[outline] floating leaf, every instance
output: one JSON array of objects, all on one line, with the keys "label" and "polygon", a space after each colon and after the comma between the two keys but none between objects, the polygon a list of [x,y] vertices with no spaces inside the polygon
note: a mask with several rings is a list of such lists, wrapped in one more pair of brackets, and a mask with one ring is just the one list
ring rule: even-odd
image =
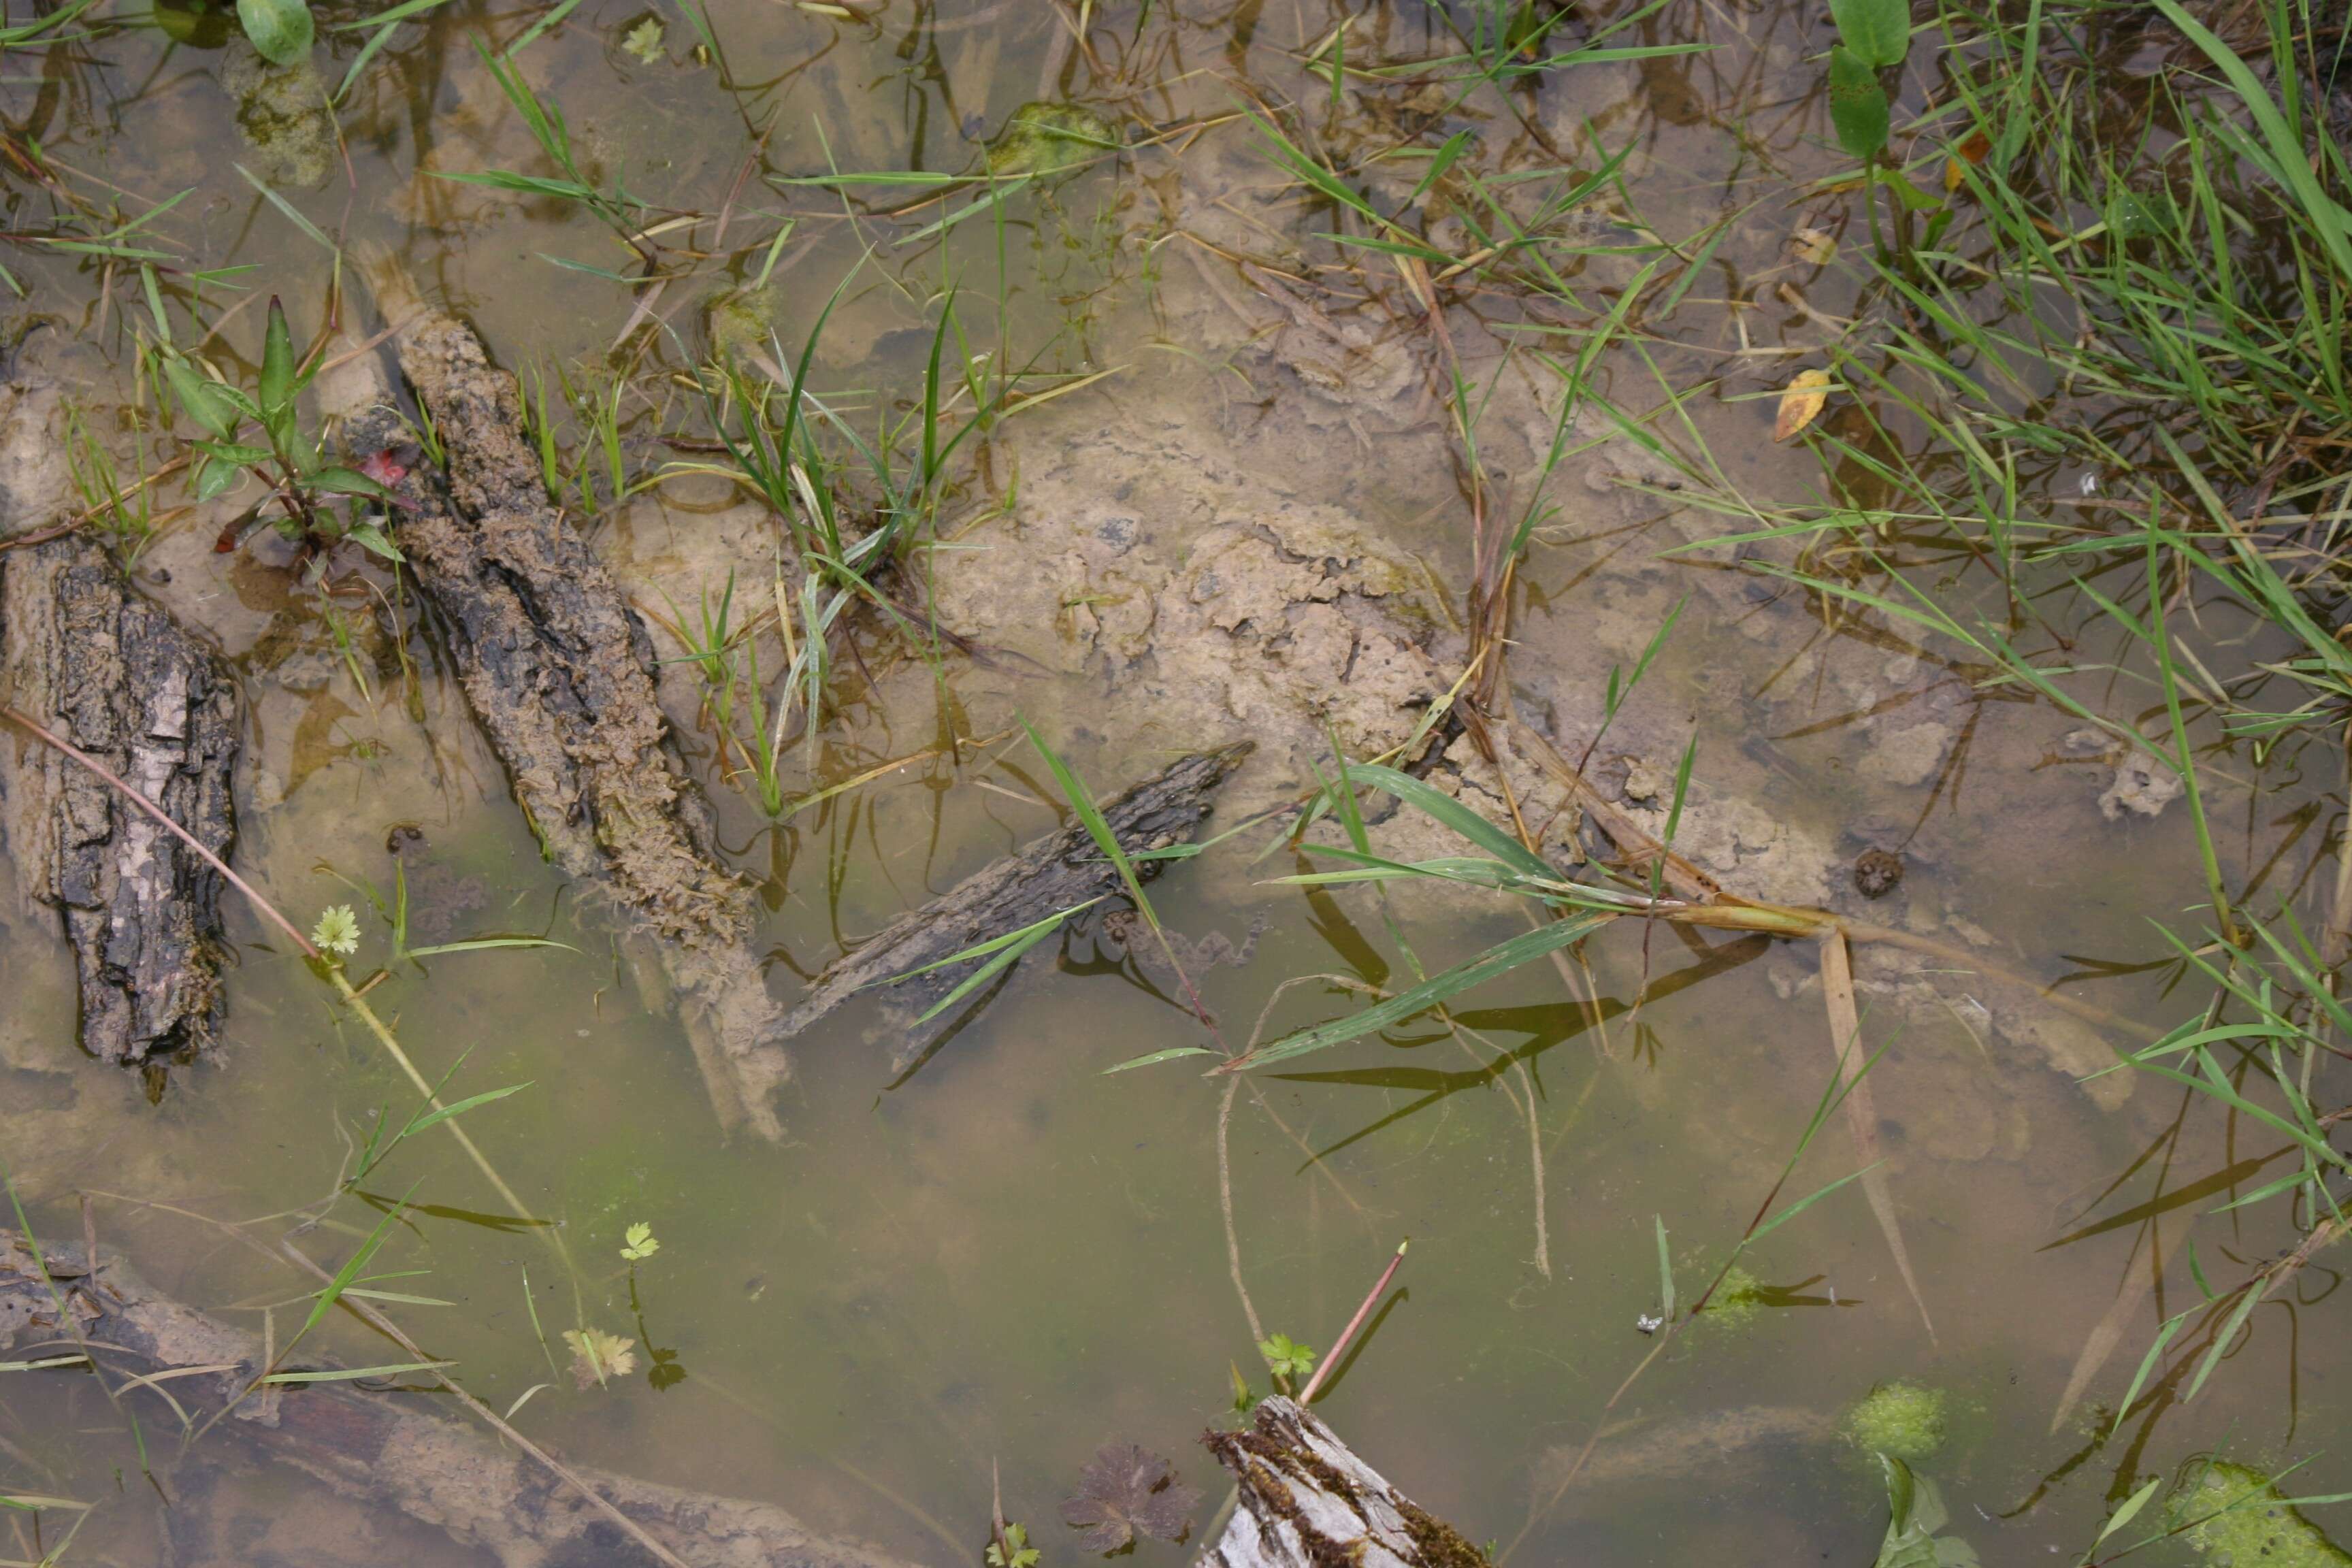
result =
[{"label": "floating leaf", "polygon": [[572,1371],[577,1386],[584,1391],[592,1382],[602,1385],[613,1378],[628,1376],[635,1369],[635,1340],[593,1328],[563,1331],[562,1337],[572,1352]]},{"label": "floating leaf", "polygon": [[285,66],[308,58],[314,41],[314,22],[304,0],[237,0],[236,7],[241,26],[257,51],[273,65]]},{"label": "floating leaf", "polygon": [[1787,441],[1812,423],[1824,408],[1832,378],[1826,371],[1810,368],[1795,376],[1781,395],[1772,437],[1777,442]]},{"label": "floating leaf", "polygon": [[648,1258],[659,1250],[660,1243],[654,1236],[649,1224],[640,1222],[629,1225],[625,1231],[625,1245],[620,1254],[625,1259],[634,1262]]},{"label": "floating leaf", "polygon": [[1134,1445],[1107,1445],[1083,1468],[1080,1490],[1060,1505],[1063,1518],[1070,1526],[1085,1531],[1078,1544],[1086,1551],[1108,1554],[1129,1545],[1139,1534],[1171,1542],[1180,1541],[1189,1529],[1191,1512],[1202,1498],[1200,1490],[1180,1483],[1168,1460]]}]

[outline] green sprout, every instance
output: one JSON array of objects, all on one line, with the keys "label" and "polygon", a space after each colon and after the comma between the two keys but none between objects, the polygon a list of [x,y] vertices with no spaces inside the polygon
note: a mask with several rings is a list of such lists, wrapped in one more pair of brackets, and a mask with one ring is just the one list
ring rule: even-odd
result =
[{"label": "green sprout", "polygon": [[632,1263],[648,1258],[659,1250],[660,1243],[653,1235],[650,1225],[641,1222],[627,1226],[625,1235],[625,1244],[619,1255]]},{"label": "green sprout", "polygon": [[1276,1382],[1284,1383],[1311,1372],[1318,1352],[1314,1349],[1282,1333],[1276,1332],[1259,1342],[1257,1347]]},{"label": "green sprout", "polygon": [[986,1560],[991,1568],[1035,1568],[1041,1560],[1041,1552],[1029,1545],[1024,1525],[1012,1522],[1004,1527],[1003,1542],[991,1544],[987,1549]]}]

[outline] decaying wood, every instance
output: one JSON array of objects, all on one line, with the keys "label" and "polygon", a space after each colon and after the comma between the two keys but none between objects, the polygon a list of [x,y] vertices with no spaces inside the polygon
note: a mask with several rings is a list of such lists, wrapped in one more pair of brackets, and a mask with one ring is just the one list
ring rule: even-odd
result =
[{"label": "decaying wood", "polygon": [[[282,1385],[242,1402],[214,1433],[233,1433],[261,1454],[318,1477],[341,1493],[398,1510],[493,1554],[505,1568],[639,1568],[656,1559],[593,1506],[530,1461],[468,1424],[428,1410],[408,1395],[363,1393],[346,1384]],[[110,1385],[171,1431],[185,1417],[200,1426],[261,1371],[262,1346],[256,1339],[154,1291],[102,1247],[94,1273],[79,1245],[46,1242],[47,1279],[20,1235],[0,1228],[0,1348],[17,1359],[70,1358],[86,1350]],[[572,1470],[628,1519],[696,1568],[899,1568],[898,1561],[863,1544],[825,1539],[772,1505],[697,1493],[575,1466]],[[74,1323],[59,1318],[60,1299]]]},{"label": "decaying wood", "polygon": [[[185,847],[95,779],[23,734],[0,737],[0,802],[8,848],[29,896],[59,913],[77,965],[81,1044],[96,1057],[150,1072],[155,1089],[165,1065],[190,1061],[215,1047],[224,1011],[219,878]],[[67,534],[0,553],[0,690],[15,707],[100,759],[225,858],[236,838],[231,777],[240,746],[239,698],[231,674],[213,652],[134,589],[103,546],[86,534]],[[0,517],[0,536],[37,529],[48,516],[17,510],[40,504],[43,488],[26,478],[52,435],[47,401],[11,388],[0,437],[11,515]]]},{"label": "decaying wood", "polygon": [[[972,946],[1040,921],[1058,911],[1119,891],[1122,879],[1080,821],[1070,825],[982,869],[930,902],[903,915],[818,974],[807,996],[782,1020],[785,1037],[799,1034],[868,986],[878,986],[889,1005],[894,1070],[901,1070],[922,1054],[924,1040],[908,1024],[965,978],[971,967],[961,965],[883,984]],[[1165,848],[1185,841],[1213,808],[1211,795],[1254,749],[1249,742],[1187,756],[1103,805],[1102,816],[1129,854]],[[1146,859],[1136,867],[1139,876],[1151,878],[1164,862]]]},{"label": "decaying wood", "polygon": [[1289,1399],[1276,1396],[1258,1405],[1252,1426],[1239,1432],[1209,1431],[1202,1440],[1236,1481],[1237,1500],[1229,1521],[1196,1559],[1195,1568],[1327,1568],[1335,1563],[1359,1568],[1485,1568],[1487,1559],[1454,1529],[1413,1503],[1349,1450],[1318,1416]]},{"label": "decaying wood", "polygon": [[[771,1100],[790,1070],[751,935],[753,900],[749,886],[719,861],[709,808],[677,752],[656,699],[652,643],[604,565],[546,495],[536,454],[527,446],[517,382],[493,366],[469,327],[421,301],[395,263],[379,253],[365,263],[381,308],[404,324],[398,334],[399,366],[446,448],[446,480],[423,465],[400,480],[394,536],[447,626],[461,684],[549,858],[572,875],[595,879],[655,940],[723,1122],[781,1137]],[[406,435],[389,410],[377,410],[345,427],[355,452],[401,446]]]}]

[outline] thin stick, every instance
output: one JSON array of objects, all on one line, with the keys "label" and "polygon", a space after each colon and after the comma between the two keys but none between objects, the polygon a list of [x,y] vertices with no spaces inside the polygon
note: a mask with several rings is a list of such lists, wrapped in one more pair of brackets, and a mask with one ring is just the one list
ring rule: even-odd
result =
[{"label": "thin stick", "polygon": [[[521,1449],[576,1491],[607,1519],[669,1568],[688,1568],[686,1563],[573,1471],[526,1437],[437,1367],[430,1371],[437,1382],[500,1436]],[[372,1304],[346,1294],[339,1297],[337,1304],[347,1307],[422,1363],[436,1360]],[[320,1280],[332,1285],[332,1278],[314,1261],[289,1244],[280,1244],[283,1253]]]},{"label": "thin stick", "polygon": [[1302,1406],[1310,1404],[1331,1371],[1339,1364],[1347,1348],[1402,1262],[1409,1244],[1409,1237],[1401,1243],[1383,1271],[1301,1394],[1298,1402]]},{"label": "thin stick", "polygon": [[[307,936],[210,848],[155,804],[100,763],[13,707],[0,707],[0,718],[16,724],[107,782],[138,807],[169,829],[247,899],[259,913],[285,931],[309,959],[322,968],[341,997],[362,1018],[417,1090],[437,1110],[444,1109],[430,1082],[423,1076],[386,1026],[352,986],[340,963],[330,963]],[[551,1226],[538,1226],[530,1211],[499,1175],[454,1117],[443,1122],[516,1215],[532,1221],[569,1269],[572,1264],[562,1240]]]}]

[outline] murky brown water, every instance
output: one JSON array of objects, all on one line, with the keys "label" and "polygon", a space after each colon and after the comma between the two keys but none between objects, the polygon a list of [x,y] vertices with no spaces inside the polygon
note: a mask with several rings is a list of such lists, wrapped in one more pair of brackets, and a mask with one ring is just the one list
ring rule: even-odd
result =
[{"label": "murky brown water", "polygon": [[[240,866],[295,912],[352,898],[320,873],[389,881],[385,835],[407,821],[426,835],[419,917],[456,932],[544,929],[579,951],[455,954],[374,997],[430,1073],[467,1052],[465,1091],[529,1081],[468,1120],[502,1172],[583,1260],[577,1298],[530,1235],[471,1219],[497,1203],[439,1142],[410,1148],[373,1187],[423,1183],[381,1266],[452,1304],[403,1319],[494,1408],[551,1380],[517,1423],[565,1453],[686,1486],[766,1500],[927,1563],[972,1560],[985,1537],[994,1474],[1048,1563],[1077,1555],[1054,1514],[1083,1460],[1110,1440],[1155,1447],[1211,1481],[1192,1437],[1223,1416],[1234,1367],[1264,1385],[1233,1282],[1219,1205],[1219,1091],[1183,1065],[1100,1076],[1198,1027],[1076,935],[1023,975],[914,1074],[895,1083],[855,1010],[801,1044],[784,1147],[720,1141],[673,1023],[646,1005],[609,922],[541,861],[462,701],[421,637],[414,714],[383,660],[365,693],[316,612],[189,515],[147,547],[156,586],[244,663],[257,729],[247,755]],[[2149,1267],[2144,1204],[2270,1150],[2154,1083],[2073,1075],[2130,1037],[2106,1036],[1966,969],[1877,945],[1858,950],[1888,1173],[1935,1334],[1912,1305],[1857,1187],[1777,1230],[1749,1261],[1769,1293],[1737,1323],[1702,1321],[1620,1402],[1642,1426],[1601,1446],[1595,1483],[1538,1508],[1538,1479],[1649,1348],[1635,1321],[1654,1309],[1661,1218],[1685,1289],[1696,1289],[1763,1200],[1833,1064],[1812,958],[1625,926],[1592,944],[1601,1030],[1547,967],[1477,993],[1461,1016],[1527,1065],[1543,1155],[1540,1221],[1517,1073],[1497,1077],[1433,1027],[1271,1072],[1236,1105],[1231,1159],[1238,1244],[1249,1293],[1267,1328],[1327,1346],[1401,1236],[1413,1239],[1400,1297],[1323,1402],[1328,1419],[1415,1498],[1518,1562],[1866,1561],[1884,1525],[1874,1479],[1847,1445],[1780,1436],[1744,1447],[1726,1414],[1772,1406],[1833,1418],[1895,1377],[1948,1389],[1951,1437],[1926,1466],[1988,1562],[2081,1553],[2114,1498],[2223,1442],[2267,1462],[2325,1447],[2346,1422],[2340,1349],[2296,1329],[2333,1275],[2257,1313],[2251,1340],[2192,1403],[2068,1467],[2102,1426],[2158,1321],[2193,1289],[2179,1267],[2120,1319],[2120,1348],[2053,1428],[2084,1339]],[[1817,482],[1812,461],[1767,440],[1769,397],[1852,304],[1852,270],[1791,259],[1788,238],[1860,221],[1850,197],[1805,188],[1838,165],[1823,147],[1811,19],[1781,5],[1706,7],[1643,24],[1644,42],[1696,38],[1715,51],[1556,71],[1449,111],[1410,73],[1330,114],[1328,79],[1301,63],[1339,16],[1322,4],[1095,7],[1097,61],[1042,3],[824,8],[726,0],[711,11],[726,69],[694,58],[694,34],[664,12],[663,55],[650,64],[623,43],[647,14],[592,1],[521,57],[534,87],[564,109],[585,166],[664,208],[731,214],[734,282],[755,273],[781,217],[771,311],[789,350],[866,257],[820,350],[820,376],[855,419],[917,394],[940,296],[953,286],[976,345],[1057,372],[1116,373],[997,434],[948,516],[960,545],[1053,563],[1066,510],[1104,496],[1181,543],[1223,515],[1332,507],[1451,589],[1468,567],[1466,511],[1436,399],[1318,383],[1274,331],[1292,319],[1227,258],[1307,258],[1339,310],[1378,285],[1349,376],[1418,329],[1395,320],[1398,279],[1313,237],[1333,226],[1261,153],[1237,111],[1300,104],[1336,156],[1388,140],[1433,148],[1457,129],[1490,176],[1623,150],[1626,203],[1612,197],[1554,264],[1597,303],[1633,275],[1643,231],[1680,241],[1729,217],[1715,263],[1642,342],[1731,480],[1794,499]],[[1869,915],[2158,1028],[2176,1021],[2153,920],[2181,923],[2201,894],[2180,811],[2108,822],[2095,805],[2111,771],[2066,757],[2073,725],[2050,708],[1991,698],[1916,648],[1825,630],[1795,594],[1661,553],[1734,524],[1682,505],[1667,474],[1622,440],[1570,461],[1521,582],[1519,710],[1575,745],[1590,733],[1612,665],[1630,665],[1676,600],[1691,596],[1677,632],[1600,754],[1668,774],[1695,731],[1697,790],[1684,846],[1737,889],[1856,910],[1846,867],[1868,847],[1901,847],[1909,874]],[[400,37],[341,116],[343,145],[256,147],[224,87],[236,58],[138,28],[21,60],[2,91],[16,131],[125,212],[193,190],[157,229],[190,266],[250,265],[306,328],[317,321],[331,265],[231,164],[267,171],[312,219],[384,243],[518,366],[603,361],[631,314],[624,287],[545,258],[616,268],[629,258],[573,207],[417,177],[419,169],[542,168],[468,40],[512,37],[526,19],[458,1]],[[0,1144],[38,1222],[78,1229],[77,1191],[105,1193],[100,1232],[162,1286],[256,1327],[298,1289],[194,1216],[229,1221],[292,1208],[332,1189],[352,1128],[380,1104],[411,1101],[370,1043],[244,911],[222,1068],[185,1073],[151,1110],[131,1081],[76,1058],[65,956],[40,921],[11,912],[0,931]],[[1053,824],[1040,769],[1003,740],[955,763],[937,756],[769,824],[734,786],[715,787],[729,853],[765,884],[779,995],[855,938]],[[990,626],[992,668],[950,667],[951,708],[919,665],[884,662],[827,732],[821,783],[934,747],[946,722],[987,736],[1017,707],[1065,745],[1098,789],[1198,742],[1197,711],[1108,695],[1067,623]],[[1285,977],[1337,970],[1380,983],[1408,967],[1374,902],[1267,883],[1263,832],[1180,866],[1159,885],[1171,925],[1265,933],[1245,968],[1214,970],[1202,990],[1229,1033],[1242,1035]],[[0,1489],[102,1499],[68,1561],[169,1562],[160,1505],[104,1403],[71,1380],[0,1376]],[[900,193],[761,182],[846,171],[959,170],[1048,83],[1150,144],[908,243]],[[1492,471],[1532,480],[1557,407],[1558,307],[1496,286],[1451,319],[1475,384],[1517,345],[1481,429]],[[706,479],[675,479],[601,522],[633,578],[686,606],[775,547]],[[226,1466],[285,1542],[256,1541],[248,1561],[470,1561],[440,1537],[326,1506],[215,1445],[161,1468]],[[2223,800],[2231,866],[2275,897],[2308,890],[2336,765],[2284,756]],[[669,458],[656,437],[684,428],[686,396],[667,380],[726,269],[667,284],[629,353],[628,455],[640,472]],[[121,363],[142,319],[103,264],[12,252],[27,306]],[[664,1384],[577,1391],[550,1370],[525,1305],[557,1329],[589,1321],[641,1339]],[[2265,1258],[2294,1239],[2270,1208],[2188,1223],[2226,1184],[2165,1210],[2162,1252],[2192,1234],[2210,1267]],[[1430,969],[1523,928],[1475,900],[1399,896],[1404,932]],[[1453,47],[1413,3],[1376,5],[1350,24],[1350,65],[1442,55]],[[1662,402],[1654,373],[1613,350],[1599,370],[1610,396],[1645,414]],[[2089,649],[2086,698],[2125,715],[2151,699]],[[1834,1122],[1796,1176],[1810,1192],[1856,1163]],[[324,1257],[373,1215],[347,1202],[307,1245]],[[634,1270],[618,1258],[625,1226],[650,1223],[660,1252]],[[1672,1431],[1640,1465],[1610,1469],[1611,1445]],[[1352,1005],[1304,986],[1278,1025]],[[381,1360],[353,1326],[320,1331],[339,1354]],[[2217,617],[2201,629],[2239,661],[2261,655]],[[2310,1466],[2302,1492],[2342,1490],[2343,1461]],[[221,333],[249,354],[257,310]]]}]

